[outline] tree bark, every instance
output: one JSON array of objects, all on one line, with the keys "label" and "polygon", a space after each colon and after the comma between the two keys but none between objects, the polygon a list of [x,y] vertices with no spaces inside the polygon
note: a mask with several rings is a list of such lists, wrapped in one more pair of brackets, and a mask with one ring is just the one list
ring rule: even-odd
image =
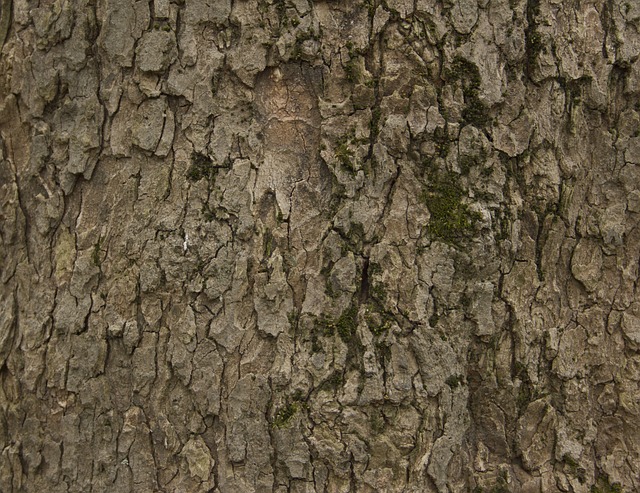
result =
[{"label": "tree bark", "polygon": [[0,3],[0,489],[4,492],[565,492],[640,491],[640,299],[638,284],[640,196],[640,6],[631,0],[347,0],[98,0],[5,0]]}]

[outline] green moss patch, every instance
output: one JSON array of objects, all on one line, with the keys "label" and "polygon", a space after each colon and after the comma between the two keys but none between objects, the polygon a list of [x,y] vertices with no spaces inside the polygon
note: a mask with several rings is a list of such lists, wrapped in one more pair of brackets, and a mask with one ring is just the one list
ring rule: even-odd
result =
[{"label": "green moss patch", "polygon": [[622,486],[618,482],[611,483],[607,476],[597,478],[596,484],[592,485],[590,491],[592,493],[623,493]]},{"label": "green moss patch", "polygon": [[479,97],[479,91],[481,83],[481,76],[478,68],[474,63],[457,55],[446,72],[446,76],[451,82],[460,81],[462,86],[465,104],[462,114],[464,121],[475,126],[482,127],[490,122],[489,109],[486,104],[481,101]]},{"label": "green moss patch", "polygon": [[297,402],[293,402],[278,410],[275,416],[272,424],[274,428],[282,428],[287,426],[299,410],[299,406]]},{"label": "green moss patch", "polygon": [[231,161],[227,159],[223,165],[216,165],[207,155],[197,152],[193,152],[191,156],[191,165],[187,171],[187,179],[193,182],[196,182],[204,178],[210,181],[214,180],[217,170],[221,168],[231,168]]},{"label": "green moss patch", "polygon": [[338,334],[344,342],[348,342],[351,340],[357,329],[357,308],[355,305],[351,305],[347,310],[345,310],[335,324]]},{"label": "green moss patch", "polygon": [[344,342],[347,343],[351,341],[357,330],[357,306],[354,304],[345,310],[338,319],[333,321],[325,317],[319,318],[316,322],[316,331],[325,336],[330,336],[337,333]]},{"label": "green moss patch", "polygon": [[438,179],[430,184],[424,194],[424,200],[431,214],[431,218],[428,227],[428,232],[432,238],[455,244],[468,237],[474,233],[476,224],[480,218],[479,214],[470,210],[469,206],[461,201],[465,195],[463,190],[456,182],[455,175],[449,174]]}]

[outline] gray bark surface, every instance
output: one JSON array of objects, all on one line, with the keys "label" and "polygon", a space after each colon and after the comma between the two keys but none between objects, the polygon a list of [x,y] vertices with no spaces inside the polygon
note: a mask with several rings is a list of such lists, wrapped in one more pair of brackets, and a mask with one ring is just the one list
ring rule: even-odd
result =
[{"label": "gray bark surface", "polygon": [[97,0],[3,0],[0,5],[0,221],[0,492],[247,492],[603,493],[640,491],[640,300],[638,284],[640,245],[640,4],[635,0]]}]

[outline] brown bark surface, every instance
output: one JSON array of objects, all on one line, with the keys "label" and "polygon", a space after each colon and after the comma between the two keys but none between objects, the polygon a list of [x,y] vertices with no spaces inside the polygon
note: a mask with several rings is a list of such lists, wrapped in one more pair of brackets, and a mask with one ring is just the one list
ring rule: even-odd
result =
[{"label": "brown bark surface", "polygon": [[640,288],[640,4],[634,0],[13,0],[0,3],[0,492],[244,492],[606,493],[640,491]]}]

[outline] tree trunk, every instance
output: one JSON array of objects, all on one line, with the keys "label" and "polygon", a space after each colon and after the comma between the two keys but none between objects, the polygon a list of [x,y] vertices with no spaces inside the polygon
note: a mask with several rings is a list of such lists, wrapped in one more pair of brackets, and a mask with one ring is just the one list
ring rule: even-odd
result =
[{"label": "tree trunk", "polygon": [[637,286],[640,237],[640,5],[634,0],[153,0],[1,0],[0,9],[0,269],[0,492],[527,492],[628,492],[640,490],[640,295]]}]

